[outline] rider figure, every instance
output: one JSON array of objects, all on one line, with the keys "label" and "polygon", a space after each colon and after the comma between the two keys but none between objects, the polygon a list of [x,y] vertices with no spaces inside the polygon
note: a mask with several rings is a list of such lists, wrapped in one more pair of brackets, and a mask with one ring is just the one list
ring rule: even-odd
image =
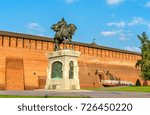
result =
[{"label": "rider figure", "polygon": [[72,45],[73,47],[73,43],[71,42],[72,36],[72,34],[73,36],[76,29],[76,26],[73,24],[71,24],[67,25],[67,23],[64,18],[61,18],[63,19],[56,24],[52,24],[54,25],[50,28],[56,32],[54,38],[55,45],[54,48],[55,51],[60,49],[59,45],[65,41],[64,44],[65,42],[65,48],[66,46],[66,39],[68,39],[68,40]]},{"label": "rider figure", "polygon": [[58,31],[61,33],[62,32],[65,27],[66,29],[67,23],[63,17],[62,20],[57,23],[58,25]]}]

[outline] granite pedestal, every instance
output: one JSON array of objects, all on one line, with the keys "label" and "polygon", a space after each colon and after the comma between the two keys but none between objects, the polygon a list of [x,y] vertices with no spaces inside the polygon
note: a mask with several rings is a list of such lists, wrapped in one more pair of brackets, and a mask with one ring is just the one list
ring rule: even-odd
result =
[{"label": "granite pedestal", "polygon": [[47,57],[49,61],[47,71],[47,77],[46,84],[45,88],[48,89],[52,90],[55,89],[63,89],[67,90],[74,89],[80,89],[79,77],[78,75],[79,71],[78,62],[78,57],[79,57],[81,53],[77,51],[67,50],[58,50],[60,51],[56,51],[49,53],[47,53]]}]

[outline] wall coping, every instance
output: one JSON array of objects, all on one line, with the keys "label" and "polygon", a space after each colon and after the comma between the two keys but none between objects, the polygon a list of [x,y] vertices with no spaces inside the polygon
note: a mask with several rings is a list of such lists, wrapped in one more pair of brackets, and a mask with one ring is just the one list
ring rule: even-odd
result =
[{"label": "wall coping", "polygon": [[[3,36],[13,37],[22,38],[34,40],[39,40],[53,42],[53,38],[46,37],[42,36],[32,35],[20,33],[12,32],[4,31],[0,30],[0,35]],[[75,45],[84,46],[91,48],[102,49],[112,51],[120,52],[121,53],[125,53],[137,55],[141,55],[141,53],[130,51],[125,50],[121,49],[114,48],[103,46],[97,45],[93,45],[86,43],[77,42],[73,41],[74,46]]]},{"label": "wall coping", "polygon": [[81,52],[70,50],[58,50],[60,51],[56,51],[48,53],[47,54],[48,60],[50,58],[61,57],[66,56],[71,57],[69,56],[74,57],[79,57],[81,53]]}]

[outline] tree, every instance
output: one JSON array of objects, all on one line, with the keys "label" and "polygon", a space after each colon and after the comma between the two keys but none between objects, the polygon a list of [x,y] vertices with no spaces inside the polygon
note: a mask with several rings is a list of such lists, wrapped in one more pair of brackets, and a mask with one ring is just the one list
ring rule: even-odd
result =
[{"label": "tree", "polygon": [[138,37],[141,42],[141,48],[140,46],[141,52],[141,59],[137,61],[136,66],[136,67],[140,67],[141,71],[141,77],[145,80],[150,80],[150,42],[149,37],[145,34],[147,33],[143,32],[142,35],[138,35]]}]

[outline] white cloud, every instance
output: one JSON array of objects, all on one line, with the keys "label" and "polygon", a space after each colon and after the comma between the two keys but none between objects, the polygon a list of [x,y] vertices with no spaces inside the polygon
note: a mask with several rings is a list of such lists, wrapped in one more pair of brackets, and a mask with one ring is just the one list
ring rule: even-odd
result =
[{"label": "white cloud", "polygon": [[132,26],[141,24],[145,24],[146,22],[143,18],[139,17],[134,17],[132,21],[127,24],[130,26]]},{"label": "white cloud", "polygon": [[123,28],[124,27],[126,23],[123,21],[119,21],[121,22],[110,22],[106,24],[109,26],[115,26],[119,28]]},{"label": "white cloud", "polygon": [[44,28],[37,23],[36,22],[32,22],[28,24],[28,28],[31,30],[42,31],[43,33],[44,29]]},{"label": "white cloud", "polygon": [[122,0],[106,0],[107,4],[112,5],[117,5],[121,3],[122,2],[124,1]]},{"label": "white cloud", "polygon": [[77,0],[65,0],[66,3],[69,4],[73,3]]},{"label": "white cloud", "polygon": [[29,34],[33,34],[43,36],[43,35],[45,31],[45,30],[42,26],[35,22],[32,22],[27,25],[28,31]]},{"label": "white cloud", "polygon": [[118,38],[121,40],[128,40],[128,37],[124,35],[123,35]]},{"label": "white cloud", "polygon": [[120,29],[121,30],[111,31],[103,31],[102,30],[101,35],[106,37],[110,37],[114,36],[120,40],[124,41],[127,40],[131,39],[134,35],[131,31],[127,31]]},{"label": "white cloud", "polygon": [[119,40],[128,40],[132,38],[134,34],[130,31],[122,31],[119,35]]},{"label": "white cloud", "polygon": [[149,32],[150,28],[150,22],[146,20],[141,17],[133,17],[133,20],[127,24],[130,26],[142,25],[147,27]]},{"label": "white cloud", "polygon": [[28,27],[30,29],[34,29],[39,28],[39,25],[37,23],[33,22],[29,24]]},{"label": "white cloud", "polygon": [[124,48],[126,49],[124,50],[127,50],[137,52],[141,52],[140,48],[132,46],[128,46]]},{"label": "white cloud", "polygon": [[145,6],[146,7],[150,8],[150,1],[146,3]]},{"label": "white cloud", "polygon": [[113,36],[119,33],[121,31],[103,31],[102,30],[101,35],[109,37],[109,36]]}]

